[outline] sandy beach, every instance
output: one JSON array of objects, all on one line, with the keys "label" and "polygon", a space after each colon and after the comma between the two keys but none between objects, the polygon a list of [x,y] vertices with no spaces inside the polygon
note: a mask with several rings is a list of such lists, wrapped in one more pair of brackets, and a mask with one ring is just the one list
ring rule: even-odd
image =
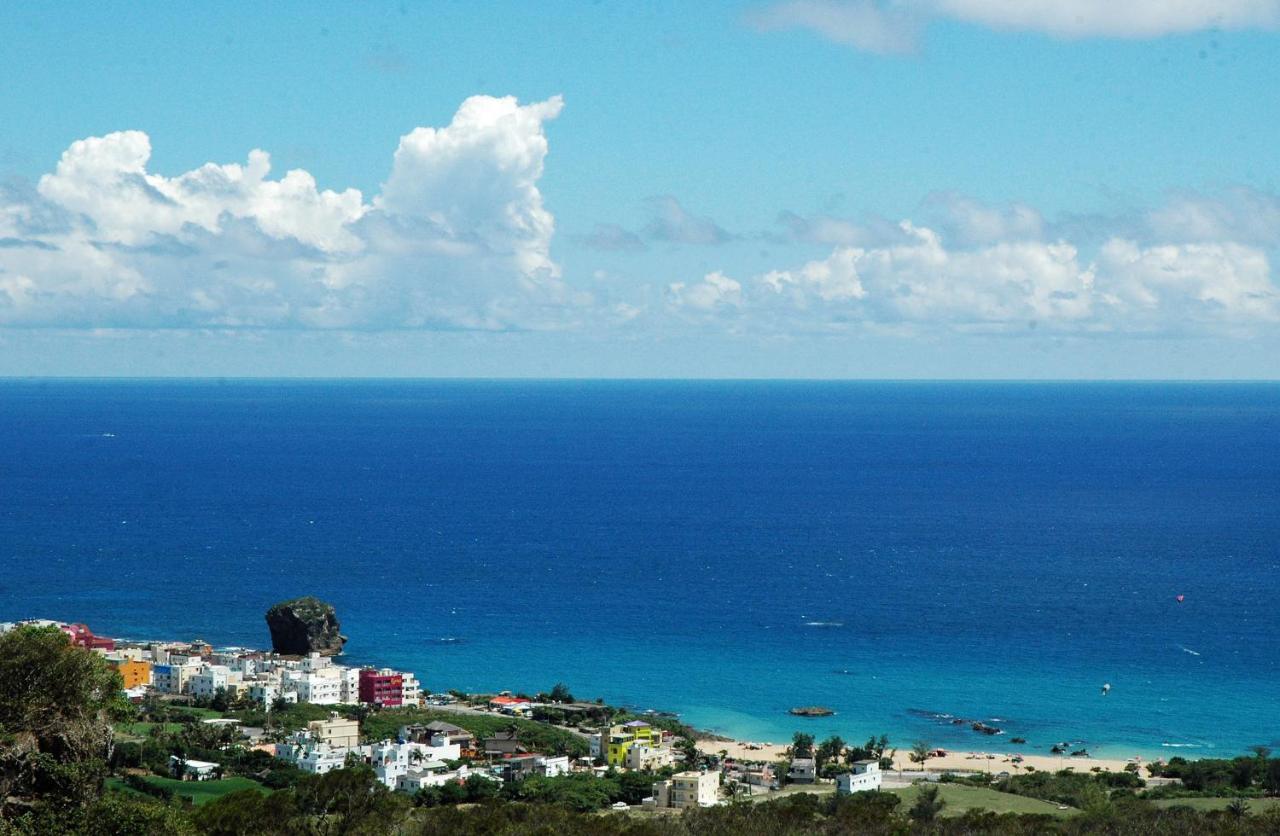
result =
[{"label": "sandy beach", "polygon": [[[1051,755],[1029,754],[1015,749],[1008,752],[984,751],[948,751],[944,757],[930,757],[925,768],[929,771],[988,772],[994,774],[1004,771],[1014,773],[1026,771],[1027,766],[1039,771],[1056,771],[1069,768],[1082,772],[1098,768],[1108,771],[1122,771],[1130,761],[1115,758],[1063,757]],[[784,757],[787,745],[744,741],[703,741],[699,745],[702,750],[711,753],[726,751],[729,757],[738,760],[774,762]],[[912,772],[921,772],[921,766],[911,761],[909,750],[900,749],[895,758],[895,770],[901,770],[905,778]],[[1013,763],[1012,758],[1019,754],[1023,759],[1020,764]]]}]

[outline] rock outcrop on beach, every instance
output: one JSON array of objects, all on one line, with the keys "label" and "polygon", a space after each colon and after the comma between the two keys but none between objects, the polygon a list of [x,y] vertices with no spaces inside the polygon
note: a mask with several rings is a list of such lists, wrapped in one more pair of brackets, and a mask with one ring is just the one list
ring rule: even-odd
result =
[{"label": "rock outcrop on beach", "polygon": [[822,717],[831,716],[835,714],[834,710],[820,706],[805,706],[803,707],[796,707],[789,710],[790,714],[795,716],[812,717]]},{"label": "rock outcrop on beach", "polygon": [[347,638],[340,633],[340,627],[333,606],[310,595],[275,604],[266,612],[266,619],[271,635],[273,649],[277,653],[288,655],[306,655],[315,651],[326,656],[333,656],[341,653]]}]

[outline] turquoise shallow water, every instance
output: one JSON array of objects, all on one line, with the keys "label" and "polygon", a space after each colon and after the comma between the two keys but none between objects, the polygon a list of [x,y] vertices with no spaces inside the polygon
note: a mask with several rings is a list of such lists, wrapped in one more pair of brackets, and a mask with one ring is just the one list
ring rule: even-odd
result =
[{"label": "turquoise shallow water", "polygon": [[[562,679],[580,696],[677,711],[694,723],[748,738],[782,740],[795,729],[978,749],[1001,745],[939,715],[992,721],[1037,750],[1076,740],[1098,754],[1231,754],[1259,742],[1280,748],[1280,386],[1259,384],[488,383],[490,382],[0,382],[0,620],[33,615],[81,620],[110,635],[204,637],[216,643],[266,644],[262,612],[281,597],[311,592],[336,603],[353,658],[415,668],[429,687],[544,689]],[[785,709],[815,702],[838,710],[834,719],[796,720]]]}]

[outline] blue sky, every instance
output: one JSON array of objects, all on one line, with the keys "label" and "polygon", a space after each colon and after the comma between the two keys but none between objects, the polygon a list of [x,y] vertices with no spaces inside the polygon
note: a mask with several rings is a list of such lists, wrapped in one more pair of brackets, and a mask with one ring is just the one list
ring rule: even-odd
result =
[{"label": "blue sky", "polygon": [[1098,0],[790,0],[752,3],[334,4],[146,4],[0,8],[0,375],[343,375],[907,377],[1276,377],[1280,371],[1280,154],[1280,0],[1103,3]]}]

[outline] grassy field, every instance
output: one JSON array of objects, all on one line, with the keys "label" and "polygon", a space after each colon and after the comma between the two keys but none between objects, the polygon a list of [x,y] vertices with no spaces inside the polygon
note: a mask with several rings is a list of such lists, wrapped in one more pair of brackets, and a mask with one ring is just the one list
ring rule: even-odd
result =
[{"label": "grassy field", "polygon": [[[250,779],[236,776],[218,780],[202,781],[180,781],[173,779],[148,776],[145,780],[151,784],[171,789],[176,795],[189,797],[195,805],[202,805],[229,793],[241,790],[252,789],[269,794],[269,789]],[[141,794],[124,784],[121,779],[111,778],[106,782],[108,790],[134,794]]]},{"label": "grassy field", "polygon": [[162,724],[149,722],[115,723],[114,728],[118,735],[123,738],[142,739],[146,738],[154,727],[162,725],[167,732],[175,732],[182,729],[182,725],[177,723],[168,723]]},{"label": "grassy field", "polygon": [[[938,784],[941,796],[947,802],[941,814],[945,816],[958,816],[969,810],[982,809],[997,813],[1044,814],[1060,817],[1076,815],[1079,811],[1074,809],[1060,810],[1056,803],[1001,792],[987,788],[974,787],[958,784]],[[920,790],[918,786],[886,790],[902,798],[900,810],[907,811],[915,801]]]},{"label": "grassy field", "polygon": [[217,711],[212,709],[186,706],[171,706],[170,709],[174,715],[186,715],[194,717],[201,720],[206,719],[219,718],[224,716],[224,712]]},{"label": "grassy field", "polygon": [[[1214,797],[1194,797],[1190,798],[1163,799],[1151,801],[1154,805],[1165,808],[1177,806],[1186,806],[1200,811],[1221,810],[1226,808],[1233,799]],[[1260,814],[1273,809],[1280,809],[1280,798],[1254,798],[1245,800],[1248,805],[1248,813]]]}]

